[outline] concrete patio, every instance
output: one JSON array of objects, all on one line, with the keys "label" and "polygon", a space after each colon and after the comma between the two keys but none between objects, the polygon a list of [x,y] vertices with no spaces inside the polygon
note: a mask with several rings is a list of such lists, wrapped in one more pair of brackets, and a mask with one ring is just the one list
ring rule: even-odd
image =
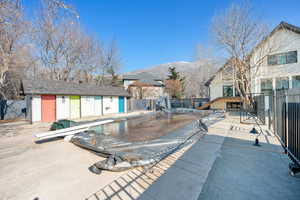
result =
[{"label": "concrete patio", "polygon": [[209,133],[184,154],[153,184],[141,195],[139,199],[153,199],[157,200],[162,199],[215,199],[228,199],[232,200],[251,199],[300,199],[300,175],[293,177],[289,175],[288,165],[290,161],[284,153],[275,136],[266,131],[264,135],[259,136],[260,146],[258,147],[253,145],[256,135],[248,134],[253,125],[241,125],[238,118],[231,116],[222,121],[215,124],[209,128]]}]

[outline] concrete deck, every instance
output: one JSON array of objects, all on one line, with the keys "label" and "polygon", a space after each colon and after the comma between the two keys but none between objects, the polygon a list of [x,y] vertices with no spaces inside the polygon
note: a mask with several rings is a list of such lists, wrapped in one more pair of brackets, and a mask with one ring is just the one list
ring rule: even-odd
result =
[{"label": "concrete deck", "polygon": [[279,199],[300,199],[300,176],[294,177],[290,176],[288,166],[290,161],[284,153],[275,136],[266,134],[259,137],[261,147],[253,146],[256,135],[248,134],[253,126],[239,124],[239,119],[232,117],[228,118],[214,125],[209,128],[209,133],[202,138],[198,143],[193,146],[176,161],[164,174],[141,195],[138,199],[149,200],[170,199],[174,200],[185,199],[218,199],[230,200],[257,199],[270,199],[274,200]]}]

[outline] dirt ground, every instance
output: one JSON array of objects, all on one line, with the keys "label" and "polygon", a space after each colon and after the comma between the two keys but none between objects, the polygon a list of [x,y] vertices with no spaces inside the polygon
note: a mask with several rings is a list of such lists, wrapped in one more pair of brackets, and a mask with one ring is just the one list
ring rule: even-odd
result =
[{"label": "dirt ground", "polygon": [[88,169],[93,163],[104,159],[88,151],[82,149],[76,146],[71,143],[59,140],[43,143],[35,143],[34,134],[45,131],[49,129],[49,124],[40,123],[35,125],[25,124],[10,126],[0,125],[0,199],[6,200],[11,199],[30,199],[38,198],[42,200],[53,199],[84,199],[119,177],[124,173],[109,172],[105,171],[98,175],[91,173]]}]

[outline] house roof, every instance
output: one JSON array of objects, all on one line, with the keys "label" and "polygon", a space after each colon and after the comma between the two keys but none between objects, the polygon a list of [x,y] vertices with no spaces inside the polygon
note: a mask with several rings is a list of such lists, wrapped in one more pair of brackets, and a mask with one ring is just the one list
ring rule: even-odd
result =
[{"label": "house roof", "polygon": [[22,85],[24,92],[25,96],[27,94],[41,94],[64,95],[83,95],[92,96],[96,95],[103,96],[130,96],[128,92],[123,88],[122,87],[104,86],[100,86],[89,84],[81,84],[70,82],[61,81],[45,80],[23,80]]},{"label": "house roof", "polygon": [[142,80],[140,79],[147,80],[155,80],[160,81],[164,80],[163,78],[159,77],[156,76],[146,72],[140,72],[142,73],[135,74],[123,75],[123,80]]},{"label": "house roof", "polygon": [[286,22],[282,21],[278,26],[280,26],[292,31],[297,33],[300,34],[300,27],[290,24]]},{"label": "house roof", "polygon": [[159,86],[157,87],[163,86],[163,84],[157,81],[149,79],[140,79],[136,81],[129,85],[130,86],[144,85],[147,86]]},{"label": "house roof", "polygon": [[255,46],[251,52],[250,51],[249,58],[253,53],[255,49],[256,49],[266,41],[273,35],[278,31],[282,29],[284,29],[292,31],[298,34],[300,34],[300,27],[298,27],[294,25],[288,23],[284,21],[281,21],[272,31],[257,44],[256,47]]},{"label": "house roof", "polygon": [[230,63],[232,59],[233,58],[229,59],[228,59],[226,63],[220,68],[217,70],[218,71],[214,73],[204,84],[204,85],[208,87],[212,81],[213,81],[217,74],[224,70]]}]

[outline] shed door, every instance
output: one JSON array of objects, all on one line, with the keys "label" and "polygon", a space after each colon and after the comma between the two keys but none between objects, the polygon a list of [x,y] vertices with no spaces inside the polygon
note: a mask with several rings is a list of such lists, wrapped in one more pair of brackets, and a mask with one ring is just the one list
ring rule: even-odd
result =
[{"label": "shed door", "polygon": [[80,104],[81,110],[81,117],[91,116],[95,115],[94,114],[95,101],[94,96],[81,96],[81,100],[80,98],[81,106]]},{"label": "shed door", "polygon": [[76,118],[80,118],[80,96],[70,96],[70,115],[72,119]]},{"label": "shed door", "polygon": [[54,95],[43,95],[41,96],[42,104],[42,121],[45,122],[52,122],[56,120],[56,96]]},{"label": "shed door", "polygon": [[101,96],[95,96],[95,103],[94,114],[97,116],[102,115],[102,100]]},{"label": "shed door", "polygon": [[56,118],[57,120],[62,119],[66,119],[70,118],[70,105],[69,96],[56,96]]},{"label": "shed door", "polygon": [[41,96],[35,95],[36,96],[32,96],[32,104],[31,108],[32,118],[32,122],[36,122],[41,121]]},{"label": "shed door", "polygon": [[119,97],[119,111],[120,113],[124,113],[124,97]]}]

